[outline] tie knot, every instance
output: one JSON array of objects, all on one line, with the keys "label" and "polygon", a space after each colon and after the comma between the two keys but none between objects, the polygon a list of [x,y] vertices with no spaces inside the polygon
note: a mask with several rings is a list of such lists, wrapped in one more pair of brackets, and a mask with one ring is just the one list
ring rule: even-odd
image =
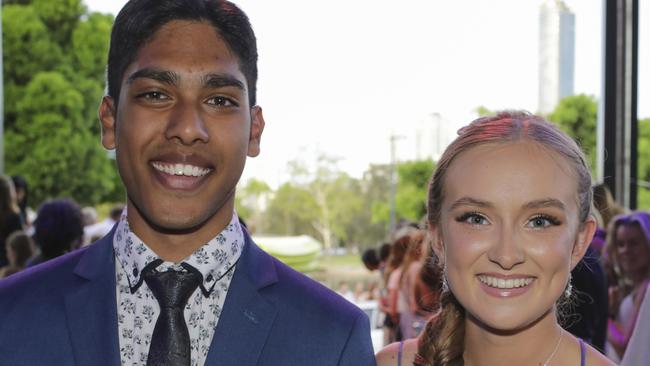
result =
[{"label": "tie knot", "polygon": [[160,305],[161,309],[168,308],[179,310],[183,309],[192,294],[200,284],[201,280],[200,276],[196,273],[190,272],[181,272],[175,271],[157,272],[153,270],[143,275],[145,281]]}]

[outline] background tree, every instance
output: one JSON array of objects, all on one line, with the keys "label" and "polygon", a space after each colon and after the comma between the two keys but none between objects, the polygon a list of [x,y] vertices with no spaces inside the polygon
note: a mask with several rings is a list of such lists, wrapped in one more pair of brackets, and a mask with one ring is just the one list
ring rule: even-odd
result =
[{"label": "background tree", "polygon": [[637,206],[640,209],[650,209],[650,118],[646,118],[638,121],[638,142],[637,149],[638,153],[637,168],[638,183]]},{"label": "background tree", "polygon": [[[403,162],[397,163],[397,172],[398,178],[396,192],[396,216],[397,220],[405,219],[410,221],[419,222],[424,216],[426,212],[426,199],[429,179],[435,168],[435,163],[429,159],[427,160],[422,160]],[[376,203],[373,208],[373,220],[389,222],[389,200],[385,201]]]},{"label": "background tree", "polygon": [[81,0],[14,0],[5,3],[2,10],[5,88],[6,169],[9,174],[21,174],[29,180],[31,205],[37,207],[42,200],[52,197],[69,196],[83,204],[94,204],[104,201],[117,201],[125,199],[113,161],[101,147],[97,107],[103,93],[105,59],[107,54],[112,16],[94,13],[88,14]]},{"label": "background tree", "polygon": [[597,137],[596,133],[598,104],[594,97],[582,94],[565,97],[558,104],[554,110],[548,117],[549,120],[555,123],[565,132],[575,139],[581,147],[587,156],[592,172],[595,172],[596,162],[596,145]]},{"label": "background tree", "polygon": [[251,233],[256,233],[263,228],[264,222],[264,212],[267,207],[271,197],[272,191],[268,184],[260,180],[252,178],[239,188],[235,197],[235,206],[238,214],[246,223]]}]

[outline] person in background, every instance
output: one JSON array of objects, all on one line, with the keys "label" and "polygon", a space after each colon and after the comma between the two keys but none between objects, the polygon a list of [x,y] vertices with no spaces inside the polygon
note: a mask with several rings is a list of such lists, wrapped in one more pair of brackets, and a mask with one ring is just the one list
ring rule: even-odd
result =
[{"label": "person in background", "polygon": [[31,237],[22,231],[16,231],[7,238],[6,245],[6,250],[8,261],[8,265],[4,267],[0,268],[0,278],[5,278],[25,268],[27,261],[35,255],[35,245]]},{"label": "person in background", "polygon": [[4,267],[9,263],[7,257],[5,246],[6,240],[10,234],[23,229],[23,225],[19,208],[17,204],[16,196],[12,180],[6,176],[0,176],[0,267]]},{"label": "person in background", "polygon": [[97,212],[95,208],[91,206],[86,206],[81,209],[83,225],[84,225],[84,233],[82,241],[82,247],[90,244],[91,240],[90,236],[88,234],[88,229],[92,226],[97,223]]},{"label": "person in background", "polygon": [[380,262],[379,267],[379,271],[383,279],[384,276],[385,278],[385,271],[387,264],[391,251],[391,244],[389,243],[382,243],[382,244],[379,248],[378,253],[379,251],[379,260]]},{"label": "person in background", "polygon": [[626,209],[617,203],[608,187],[605,183],[598,183],[593,188],[593,198],[595,207],[602,220],[600,224],[600,228],[607,228],[613,217],[626,213]]},{"label": "person in background", "polygon": [[80,208],[72,199],[53,199],[42,204],[38,211],[37,217],[34,223],[34,240],[40,253],[28,261],[27,266],[30,267],[47,261],[60,256],[80,246],[83,235],[83,221]]},{"label": "person in background", "polygon": [[612,296],[610,304],[614,318],[609,320],[608,333],[608,344],[607,355],[618,362],[626,352],[627,345],[635,327],[640,307],[650,281],[650,212],[637,211],[629,214],[616,216],[610,225],[607,241],[607,250],[610,255],[618,275],[619,283],[610,285],[617,286],[609,292]]},{"label": "person in background", "polygon": [[627,345],[626,351],[622,360],[619,366],[632,366],[647,365],[650,358],[650,291],[646,291],[645,296],[641,303],[638,313],[635,327]]},{"label": "person in background", "polygon": [[84,228],[84,235],[89,239],[86,245],[91,244],[110,232],[113,227],[118,221],[124,209],[124,204],[116,204],[111,208],[107,217],[102,221],[89,226]]},{"label": "person in background", "polygon": [[361,258],[364,265],[369,271],[374,271],[379,269],[380,265],[379,259],[377,255],[377,250],[373,248],[370,248],[365,250],[362,254]]},{"label": "person in background", "polygon": [[12,178],[15,190],[17,203],[20,211],[20,214],[23,224],[27,227],[31,226],[30,213],[34,213],[28,208],[28,201],[29,193],[27,181],[23,177],[19,175],[13,175]]},{"label": "person in background", "polygon": [[392,246],[391,254],[386,272],[386,281],[387,287],[385,304],[379,308],[386,313],[385,330],[385,341],[390,342],[402,340],[400,312],[404,308],[404,304],[400,305],[399,297],[400,289],[400,281],[403,271],[402,265],[406,254],[411,243],[411,239],[410,234],[412,230],[408,230],[403,232],[402,236],[398,237]]},{"label": "person in background", "polygon": [[574,141],[552,124],[527,112],[505,111],[494,116],[479,118],[460,130],[459,135],[446,149],[437,164],[428,191],[427,221],[433,249],[440,260],[444,281],[439,314],[430,320],[419,338],[390,345],[377,354],[378,366],[411,365],[442,366],[461,365],[613,365],[601,353],[564,330],[557,320],[557,301],[568,294],[570,272],[587,250],[597,225],[591,213],[591,175],[583,153]]},{"label": "person in background", "polygon": [[415,230],[409,236],[410,242],[403,262],[401,266],[401,273],[399,279],[399,290],[397,294],[397,311],[399,314],[399,319],[400,333],[403,339],[415,338],[418,334],[414,325],[419,324],[421,320],[418,315],[419,308],[415,291],[418,280],[423,264],[425,248],[424,244],[425,233],[421,230]]},{"label": "person in background", "polygon": [[[602,353],[605,353],[605,344],[607,337],[608,309],[608,288],[599,250],[592,240],[592,244],[588,248],[583,258],[571,272],[571,282],[575,294],[572,300],[572,306],[567,317],[563,322],[564,329],[587,342]],[[600,240],[595,235],[595,240]]]}]

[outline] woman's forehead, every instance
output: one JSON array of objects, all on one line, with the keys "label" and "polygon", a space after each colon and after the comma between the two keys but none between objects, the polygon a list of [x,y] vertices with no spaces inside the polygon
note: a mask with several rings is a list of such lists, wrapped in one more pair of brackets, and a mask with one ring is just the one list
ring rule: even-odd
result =
[{"label": "woman's forehead", "polygon": [[571,201],[575,206],[578,186],[577,176],[566,157],[536,142],[523,140],[525,141],[489,143],[472,147],[458,155],[449,166],[444,183],[444,194],[445,200],[457,199],[464,196],[495,203],[505,201],[514,202],[553,198],[563,201],[567,206]]}]

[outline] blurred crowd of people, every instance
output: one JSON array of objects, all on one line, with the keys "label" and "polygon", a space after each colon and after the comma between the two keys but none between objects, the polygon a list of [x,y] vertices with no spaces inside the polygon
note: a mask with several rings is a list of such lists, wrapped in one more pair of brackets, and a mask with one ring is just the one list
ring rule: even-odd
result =
[{"label": "blurred crowd of people", "polygon": [[362,260],[367,269],[379,271],[383,283],[378,301],[380,309],[384,314],[384,343],[388,344],[396,341],[417,337],[428,319],[437,311],[442,282],[442,275],[435,264],[437,259],[428,243],[426,231],[417,224],[408,222],[401,222],[394,234],[391,242],[382,244],[379,249],[369,249],[363,252]]},{"label": "blurred crowd of people", "polygon": [[74,200],[67,198],[61,198],[49,200],[41,204],[37,212],[33,212],[28,205],[28,185],[25,179],[19,176],[9,177],[0,175],[0,279],[7,277],[28,267],[42,263],[73,250],[89,244],[107,234],[119,217],[123,209],[123,205],[119,204],[114,206],[105,220],[97,223],[97,211],[91,207],[81,208]]},{"label": "blurred crowd of people", "polygon": [[[650,212],[640,211],[630,211],[618,205],[605,185],[601,184],[594,187],[594,213],[600,226],[585,256],[572,272],[572,292],[568,302],[561,305],[560,313],[564,328],[589,343],[617,363],[639,354],[641,350],[626,351],[638,324],[650,324],[650,301],[644,301],[650,294],[647,290],[650,282]],[[413,223],[402,223],[395,231],[390,242],[363,252],[361,259],[368,270],[379,271],[383,284],[379,292],[379,307],[385,316],[384,327],[384,344],[417,337],[426,321],[437,313],[442,282],[442,275],[435,265],[437,259],[428,242],[426,230]],[[650,339],[650,329],[638,329],[636,337],[641,338],[645,350]]]}]

